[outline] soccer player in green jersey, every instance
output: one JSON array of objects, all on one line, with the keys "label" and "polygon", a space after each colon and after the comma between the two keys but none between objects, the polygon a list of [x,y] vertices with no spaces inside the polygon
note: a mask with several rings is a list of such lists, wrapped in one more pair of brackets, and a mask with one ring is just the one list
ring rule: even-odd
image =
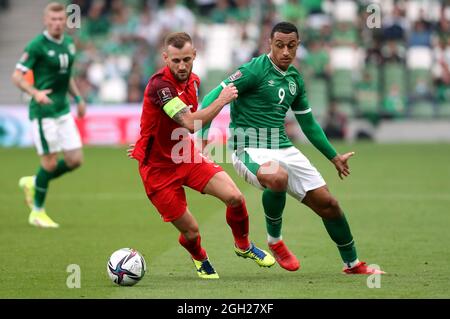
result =
[{"label": "soccer player in green jersey", "polygon": [[[232,157],[234,167],[238,174],[251,184],[263,190],[262,199],[265,215],[269,246],[280,266],[290,271],[296,271],[300,266],[298,259],[287,247],[281,236],[282,218],[287,193],[310,208],[321,217],[330,237],[336,244],[344,264],[344,274],[371,274],[383,272],[358,260],[354,240],[344,213],[336,200],[330,193],[322,176],[303,154],[291,143],[286,134],[284,126],[287,111],[291,108],[305,135],[316,148],[334,164],[341,179],[350,174],[348,160],[355,153],[338,154],[326,137],[322,129],[313,117],[306,95],[304,81],[297,69],[291,64],[295,57],[299,41],[298,29],[291,23],[282,22],[272,28],[270,41],[271,53],[262,55],[241,66],[236,72],[205,96],[201,108],[207,107],[217,96],[225,85],[232,83],[238,88],[239,97],[231,103],[230,143],[234,150]],[[202,132],[204,147],[207,140],[207,132]],[[208,130],[207,125],[202,130]]]},{"label": "soccer player in green jersey", "polygon": [[[19,186],[24,190],[27,203],[31,210],[29,217],[29,224],[40,227],[55,228],[59,226],[45,213],[44,204],[50,181],[80,166],[83,160],[82,145],[79,133],[70,111],[68,92],[72,94],[77,104],[79,117],[84,117],[86,106],[71,75],[71,71],[75,57],[75,45],[71,37],[64,33],[66,18],[65,6],[58,3],[49,3],[44,10],[44,17],[45,31],[29,42],[12,76],[13,83],[32,97],[29,106],[29,117],[31,121],[34,141],[41,164],[35,176],[25,176],[20,179]],[[22,75],[32,69],[34,77],[34,86],[27,82]],[[58,154],[63,151],[63,158],[58,160]]]}]

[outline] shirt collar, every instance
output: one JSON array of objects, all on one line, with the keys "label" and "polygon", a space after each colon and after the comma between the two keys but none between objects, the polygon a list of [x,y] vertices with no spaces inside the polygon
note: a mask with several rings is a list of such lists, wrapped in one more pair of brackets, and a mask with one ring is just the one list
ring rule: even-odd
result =
[{"label": "shirt collar", "polygon": [[62,44],[62,43],[64,39],[64,35],[63,33],[60,39],[57,39],[53,37],[49,34],[48,30],[44,30],[43,33],[44,35],[48,40],[58,44]]},{"label": "shirt collar", "polygon": [[280,73],[284,76],[285,76],[287,72],[282,70],[274,63],[270,57],[270,54],[267,54],[267,57],[271,63],[274,68]]}]

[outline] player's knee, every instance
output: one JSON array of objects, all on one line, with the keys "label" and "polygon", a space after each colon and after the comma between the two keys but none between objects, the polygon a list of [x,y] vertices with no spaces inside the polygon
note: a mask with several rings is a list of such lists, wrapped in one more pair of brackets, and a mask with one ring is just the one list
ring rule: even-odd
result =
[{"label": "player's knee", "polygon": [[267,188],[271,189],[273,191],[277,192],[281,192],[286,191],[288,183],[288,176],[287,172],[283,169],[281,169],[275,174],[273,174],[267,178],[267,180],[265,184]]},{"label": "player's knee", "polygon": [[48,172],[52,172],[56,170],[57,166],[57,161],[55,160],[46,160],[41,162],[42,167]]},{"label": "player's knee", "polygon": [[242,194],[238,189],[234,189],[228,196],[225,202],[227,206],[235,207],[240,206],[244,203],[245,200],[243,195]]},{"label": "player's knee", "polygon": [[70,158],[65,159],[67,166],[68,166],[72,169],[75,169],[79,167],[83,164],[83,157],[82,155],[78,155]]},{"label": "player's knee", "polygon": [[322,210],[324,216],[321,216],[327,219],[332,219],[340,217],[342,213],[338,202],[334,197],[330,196],[331,197],[327,198]]},{"label": "player's knee", "polygon": [[186,240],[191,241],[197,240],[197,239],[199,235],[199,231],[198,226],[192,226],[187,230],[183,232],[182,233]]}]

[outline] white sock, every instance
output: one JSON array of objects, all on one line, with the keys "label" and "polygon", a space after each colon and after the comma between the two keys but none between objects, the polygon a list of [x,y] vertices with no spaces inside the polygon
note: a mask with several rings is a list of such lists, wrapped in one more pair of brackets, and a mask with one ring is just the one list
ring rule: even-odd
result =
[{"label": "white sock", "polygon": [[271,244],[272,245],[280,241],[281,239],[282,241],[282,237],[280,234],[280,237],[273,237],[268,234],[267,236],[267,240],[268,244]]},{"label": "white sock", "polygon": [[359,259],[356,259],[356,260],[349,263],[344,263],[344,265],[348,268],[352,268],[358,264],[359,263]]}]

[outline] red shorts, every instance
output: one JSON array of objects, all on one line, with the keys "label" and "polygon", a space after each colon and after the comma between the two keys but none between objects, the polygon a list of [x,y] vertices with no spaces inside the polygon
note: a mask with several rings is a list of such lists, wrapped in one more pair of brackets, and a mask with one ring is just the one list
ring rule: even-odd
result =
[{"label": "red shorts", "polygon": [[212,162],[203,159],[201,163],[183,163],[175,165],[172,167],[154,167],[143,165],[140,166],[139,170],[148,197],[156,208],[165,222],[170,222],[181,217],[186,210],[187,206],[185,192],[183,186],[187,186],[202,193],[209,180],[217,173],[223,171],[220,166]]}]

